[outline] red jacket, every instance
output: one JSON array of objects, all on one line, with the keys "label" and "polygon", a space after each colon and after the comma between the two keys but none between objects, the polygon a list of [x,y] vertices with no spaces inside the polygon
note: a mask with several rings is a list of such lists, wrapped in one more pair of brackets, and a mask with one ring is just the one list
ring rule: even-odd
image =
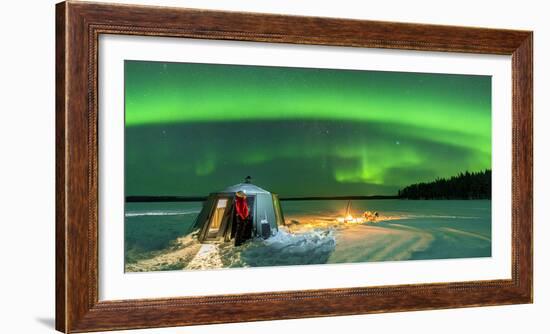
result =
[{"label": "red jacket", "polygon": [[240,218],[244,220],[248,217],[249,213],[249,209],[247,203],[246,198],[238,197],[236,197],[236,200],[235,205],[237,214]]}]

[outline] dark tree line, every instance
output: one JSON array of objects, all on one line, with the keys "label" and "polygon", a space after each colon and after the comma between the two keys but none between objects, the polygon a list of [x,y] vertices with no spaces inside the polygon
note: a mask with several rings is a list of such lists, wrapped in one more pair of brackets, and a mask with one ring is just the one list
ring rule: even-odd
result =
[{"label": "dark tree line", "polygon": [[425,183],[421,183],[410,185],[398,191],[398,196],[407,199],[491,199],[491,169],[472,173],[467,171],[458,175],[447,178],[439,178],[432,182]]}]

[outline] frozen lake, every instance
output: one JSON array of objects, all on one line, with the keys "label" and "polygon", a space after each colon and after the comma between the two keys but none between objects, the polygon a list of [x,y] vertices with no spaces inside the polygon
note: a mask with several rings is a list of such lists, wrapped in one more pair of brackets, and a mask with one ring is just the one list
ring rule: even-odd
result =
[{"label": "frozen lake", "polygon": [[365,210],[379,212],[379,220],[374,223],[350,224],[337,220],[345,215],[348,200],[321,200],[316,201],[282,201],[286,224],[276,236],[266,240],[254,240],[236,248],[232,244],[202,245],[197,242],[192,230],[192,225],[201,208],[203,203],[130,203],[126,205],[125,228],[125,253],[126,271],[182,270],[315,264],[438,259],[455,258],[491,257],[491,200],[352,200],[350,214],[359,218]]}]

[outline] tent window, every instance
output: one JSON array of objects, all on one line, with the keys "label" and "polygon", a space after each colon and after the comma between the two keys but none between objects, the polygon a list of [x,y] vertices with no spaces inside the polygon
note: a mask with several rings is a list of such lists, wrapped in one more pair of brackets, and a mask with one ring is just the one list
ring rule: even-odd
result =
[{"label": "tent window", "polygon": [[209,238],[216,238],[222,222],[227,206],[228,199],[218,199],[211,219],[207,236]]}]

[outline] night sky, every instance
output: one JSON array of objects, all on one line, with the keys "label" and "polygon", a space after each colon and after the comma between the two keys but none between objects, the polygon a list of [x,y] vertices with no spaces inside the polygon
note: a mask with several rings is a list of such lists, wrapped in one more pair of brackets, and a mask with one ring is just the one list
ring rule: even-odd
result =
[{"label": "night sky", "polygon": [[485,76],[412,73],[178,63],[125,61],[125,114],[126,120],[125,155],[126,195],[167,195],[202,196],[242,181],[245,176],[251,175],[255,184],[284,196],[394,195],[399,188],[409,184],[451,176],[463,171],[475,171],[491,168],[491,76]]}]

